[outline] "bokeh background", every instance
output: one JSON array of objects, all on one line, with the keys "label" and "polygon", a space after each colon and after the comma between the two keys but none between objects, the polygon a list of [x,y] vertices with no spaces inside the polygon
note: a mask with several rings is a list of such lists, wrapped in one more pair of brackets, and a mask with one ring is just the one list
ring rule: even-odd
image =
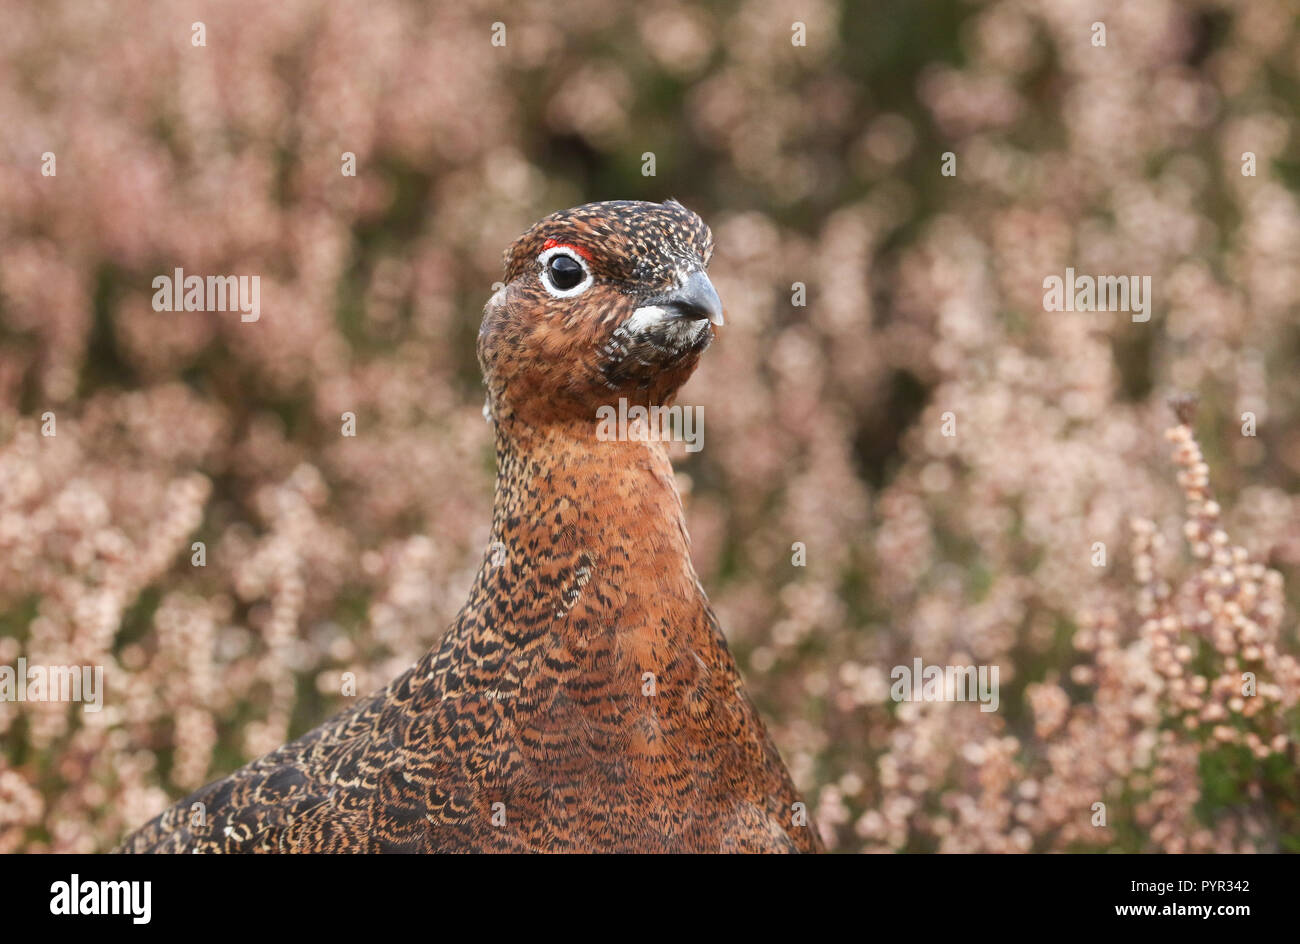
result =
[{"label": "bokeh background", "polygon": [[[1274,851],[1300,848],[1295,607],[1300,586],[1300,154],[1293,125],[1300,86],[1300,33],[1295,2],[991,0],[541,2],[0,0],[0,660],[105,665],[105,710],[62,704],[0,704],[0,851],[101,851],[173,800],[310,728],[346,705],[342,674],[355,673],[359,694],[381,686],[434,644],[461,604],[487,540],[494,466],[473,342],[506,245],[538,217],[589,200],[679,198],[713,225],[718,248],[711,274],[727,307],[727,325],[681,398],[705,409],[704,451],[676,454],[697,566],[757,700],[832,849],[840,851]],[[1000,711],[965,703],[899,704],[889,698],[890,668],[913,660],[1001,667]],[[153,312],[151,279],[178,266],[193,274],[260,274],[263,316]],[[1069,266],[1082,273],[1151,275],[1154,315],[1043,312],[1042,279]],[[1175,390],[1198,394],[1194,446],[1165,403]],[[1257,674],[1258,695],[1239,698],[1243,671]],[[357,414],[358,436],[340,436],[342,412]],[[192,542],[206,542],[207,566],[191,566]],[[41,176],[43,153],[56,154],[57,177]],[[206,48],[191,45],[193,22],[206,24]],[[1256,414],[1258,435],[1242,436],[1242,413]],[[356,154],[357,176],[341,174],[342,153]]]}]

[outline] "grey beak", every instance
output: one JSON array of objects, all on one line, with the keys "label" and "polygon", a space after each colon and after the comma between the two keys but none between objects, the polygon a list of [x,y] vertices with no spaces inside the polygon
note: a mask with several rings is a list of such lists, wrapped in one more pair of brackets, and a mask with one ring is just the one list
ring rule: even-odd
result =
[{"label": "grey beak", "polygon": [[678,317],[694,319],[707,319],[716,325],[722,326],[724,322],[722,303],[712,283],[703,271],[694,271],[684,280],[681,285],[655,302],[661,307],[674,312]]}]

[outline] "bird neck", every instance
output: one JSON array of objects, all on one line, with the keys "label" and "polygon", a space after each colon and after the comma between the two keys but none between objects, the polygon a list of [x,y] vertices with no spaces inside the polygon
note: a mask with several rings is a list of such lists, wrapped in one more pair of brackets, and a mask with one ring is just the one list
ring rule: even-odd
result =
[{"label": "bird neck", "polygon": [[572,420],[534,427],[508,422],[497,427],[498,473],[491,542],[479,583],[494,596],[506,593],[517,607],[535,607],[534,619],[587,636],[607,629],[633,633],[642,626],[662,634],[664,624],[674,633],[698,624],[705,604],[691,561],[682,505],[665,447],[659,442],[601,441],[595,422]]}]

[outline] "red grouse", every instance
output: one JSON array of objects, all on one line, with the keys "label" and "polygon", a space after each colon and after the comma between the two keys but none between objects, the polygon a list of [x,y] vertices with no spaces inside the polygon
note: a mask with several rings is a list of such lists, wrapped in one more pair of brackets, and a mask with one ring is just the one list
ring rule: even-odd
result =
[{"label": "red grouse", "polygon": [[769,852],[820,851],[822,841],[750,699],[690,560],[683,511],[665,448],[657,441],[603,441],[596,418],[601,406],[669,405],[722,322],[722,305],[705,272],[712,253],[712,234],[697,215],[671,200],[663,204],[622,201],[591,204],[544,218],[516,241],[506,254],[506,284],[486,306],[477,346],[495,432],[498,469],[490,548],[462,610],[437,646],[391,685],[291,743],[195,793],[128,836],[121,849],[132,852]]}]

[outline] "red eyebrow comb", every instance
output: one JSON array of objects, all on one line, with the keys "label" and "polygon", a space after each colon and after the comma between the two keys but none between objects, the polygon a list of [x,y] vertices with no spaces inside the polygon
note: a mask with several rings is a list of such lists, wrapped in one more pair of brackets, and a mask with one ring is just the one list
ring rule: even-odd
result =
[{"label": "red eyebrow comb", "polygon": [[590,261],[592,257],[589,251],[581,247],[566,243],[563,243],[553,238],[548,238],[543,245],[543,251],[558,247],[563,247],[571,250]]}]

